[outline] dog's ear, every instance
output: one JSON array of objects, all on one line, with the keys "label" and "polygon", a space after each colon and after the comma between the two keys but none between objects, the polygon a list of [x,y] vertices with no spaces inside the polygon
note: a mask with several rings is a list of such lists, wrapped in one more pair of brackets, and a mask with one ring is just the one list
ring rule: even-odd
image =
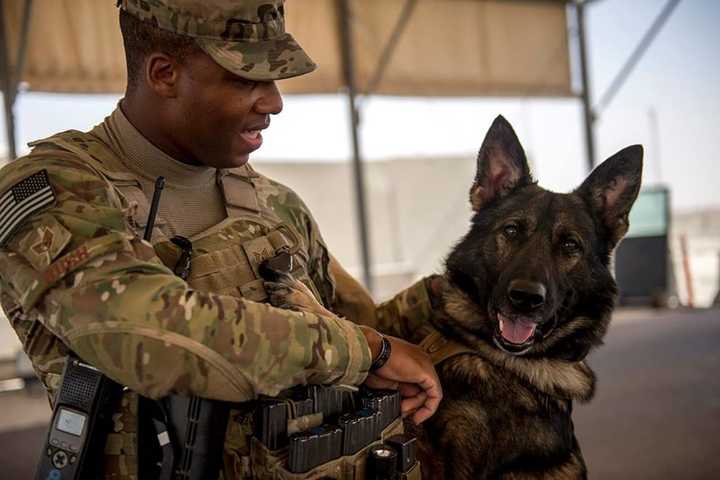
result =
[{"label": "dog's ear", "polygon": [[643,163],[643,147],[639,145],[633,145],[620,151],[606,160],[596,168],[576,191],[590,202],[595,214],[600,218],[607,229],[609,235],[610,249],[614,248],[628,230],[629,224],[628,218],[630,210],[637,197],[640,189]]},{"label": "dog's ear", "polygon": [[501,198],[517,187],[526,185],[533,182],[524,151],[510,123],[503,116],[498,116],[491,126],[483,142],[477,158],[477,170],[474,182],[470,192],[470,200],[474,211],[478,211],[492,201]]}]

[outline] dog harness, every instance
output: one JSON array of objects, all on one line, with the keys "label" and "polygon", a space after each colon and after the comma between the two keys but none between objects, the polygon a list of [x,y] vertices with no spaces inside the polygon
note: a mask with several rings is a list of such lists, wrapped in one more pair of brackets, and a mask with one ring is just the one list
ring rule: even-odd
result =
[{"label": "dog harness", "polygon": [[439,331],[432,329],[432,331],[421,341],[419,345],[431,358],[434,365],[438,365],[448,359],[461,354],[478,354],[474,350],[460,343],[443,336]]}]

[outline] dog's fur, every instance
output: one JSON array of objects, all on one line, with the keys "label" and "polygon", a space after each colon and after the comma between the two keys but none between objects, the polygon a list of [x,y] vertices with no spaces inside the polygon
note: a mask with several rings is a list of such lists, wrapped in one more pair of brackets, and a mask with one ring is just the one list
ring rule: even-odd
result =
[{"label": "dog's fur", "polygon": [[471,348],[473,353],[454,356],[437,365],[445,397],[436,415],[416,429],[425,479],[566,479],[587,478],[586,468],[573,429],[571,414],[573,400],[588,401],[593,396],[595,377],[583,361],[591,349],[600,344],[607,329],[617,289],[609,268],[611,253],[628,228],[628,214],[641,186],[642,147],[632,145],[603,162],[572,194],[558,194],[542,189],[532,179],[524,152],[510,124],[499,116],[490,128],[479,152],[475,179],[469,195],[474,214],[470,230],[448,255],[432,323],[445,337]]},{"label": "dog's fur", "polygon": [[[433,319],[434,326],[446,336],[472,348],[477,354],[456,356],[437,366],[445,396],[440,410],[423,427],[421,431],[425,477],[434,478],[480,479],[485,478],[585,478],[586,470],[571,421],[572,401],[588,401],[593,395],[595,378],[583,361],[592,347],[600,344],[608,325],[617,289],[609,269],[611,252],[628,229],[628,213],[639,191],[642,166],[642,147],[636,146],[626,148],[601,164],[574,193],[558,194],[542,189],[533,181],[523,149],[509,123],[499,116],[490,128],[479,153],[476,177],[469,197],[475,213],[469,233],[453,248],[446,261],[446,285],[442,297],[443,313]],[[507,340],[500,331],[500,317],[507,329],[517,322],[537,327],[526,342],[518,342],[525,335]]]}]

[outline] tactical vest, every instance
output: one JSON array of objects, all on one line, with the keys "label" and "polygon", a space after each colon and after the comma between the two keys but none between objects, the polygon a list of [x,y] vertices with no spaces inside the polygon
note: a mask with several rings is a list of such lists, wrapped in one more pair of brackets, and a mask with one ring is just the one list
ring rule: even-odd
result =
[{"label": "tactical vest", "polygon": [[[328,307],[331,300],[326,293],[335,291],[330,275],[311,277],[308,272],[309,248],[304,236],[291,224],[282,220],[270,207],[259,204],[254,183],[263,179],[248,166],[218,172],[217,182],[221,185],[228,218],[191,238],[193,249],[190,272],[187,282],[190,287],[199,291],[233,296],[263,302],[268,298],[258,273],[260,263],[280,252],[292,254],[294,268],[291,274],[310,288],[321,303]],[[129,172],[115,152],[97,137],[89,133],[68,131],[49,138],[33,142],[30,146],[70,151],[112,185],[124,209],[129,212],[128,221],[130,228],[141,238],[149,215],[149,202],[152,192],[143,192],[136,176]],[[105,450],[106,478],[124,480],[137,479],[137,393],[126,391],[123,396],[120,409],[114,416],[114,432],[110,434]],[[225,439],[222,478],[232,479],[253,478],[250,467],[251,401],[231,411]],[[164,219],[157,217],[151,241],[158,256],[171,270],[180,258],[181,250],[169,240]],[[58,378],[42,378],[51,395],[58,384]]]}]

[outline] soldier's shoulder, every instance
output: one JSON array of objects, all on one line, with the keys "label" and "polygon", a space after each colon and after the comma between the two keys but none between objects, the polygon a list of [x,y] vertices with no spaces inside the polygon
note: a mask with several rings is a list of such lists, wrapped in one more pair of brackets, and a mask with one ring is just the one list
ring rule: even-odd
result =
[{"label": "soldier's shoulder", "polygon": [[82,147],[75,151],[65,148],[57,139],[67,139],[69,133],[76,133],[76,139],[80,139],[80,135],[88,135],[81,132],[63,132],[59,135],[31,143],[32,150],[26,155],[9,162],[0,169],[0,193],[5,193],[27,179],[42,172],[56,191],[61,186],[63,190],[87,189],[94,186],[103,189],[110,188],[97,164],[83,154]]},{"label": "soldier's shoulder", "polygon": [[71,178],[78,175],[78,170],[91,175],[95,173],[81,158],[69,152],[61,154],[48,149],[47,150],[33,151],[29,154],[9,162],[0,169],[0,192],[5,190],[22,179],[44,170],[48,172],[49,176],[54,179],[61,178]]},{"label": "soldier's shoulder", "polygon": [[271,206],[297,210],[310,216],[310,210],[300,196],[292,188],[253,169],[251,169],[253,181],[260,200]]},{"label": "soldier's shoulder", "polygon": [[63,158],[59,158],[51,156],[43,157],[28,155],[19,158],[4,165],[0,170],[0,192],[4,192],[20,181],[44,170],[52,173],[53,177],[59,175],[67,175],[71,174],[74,163]]}]

